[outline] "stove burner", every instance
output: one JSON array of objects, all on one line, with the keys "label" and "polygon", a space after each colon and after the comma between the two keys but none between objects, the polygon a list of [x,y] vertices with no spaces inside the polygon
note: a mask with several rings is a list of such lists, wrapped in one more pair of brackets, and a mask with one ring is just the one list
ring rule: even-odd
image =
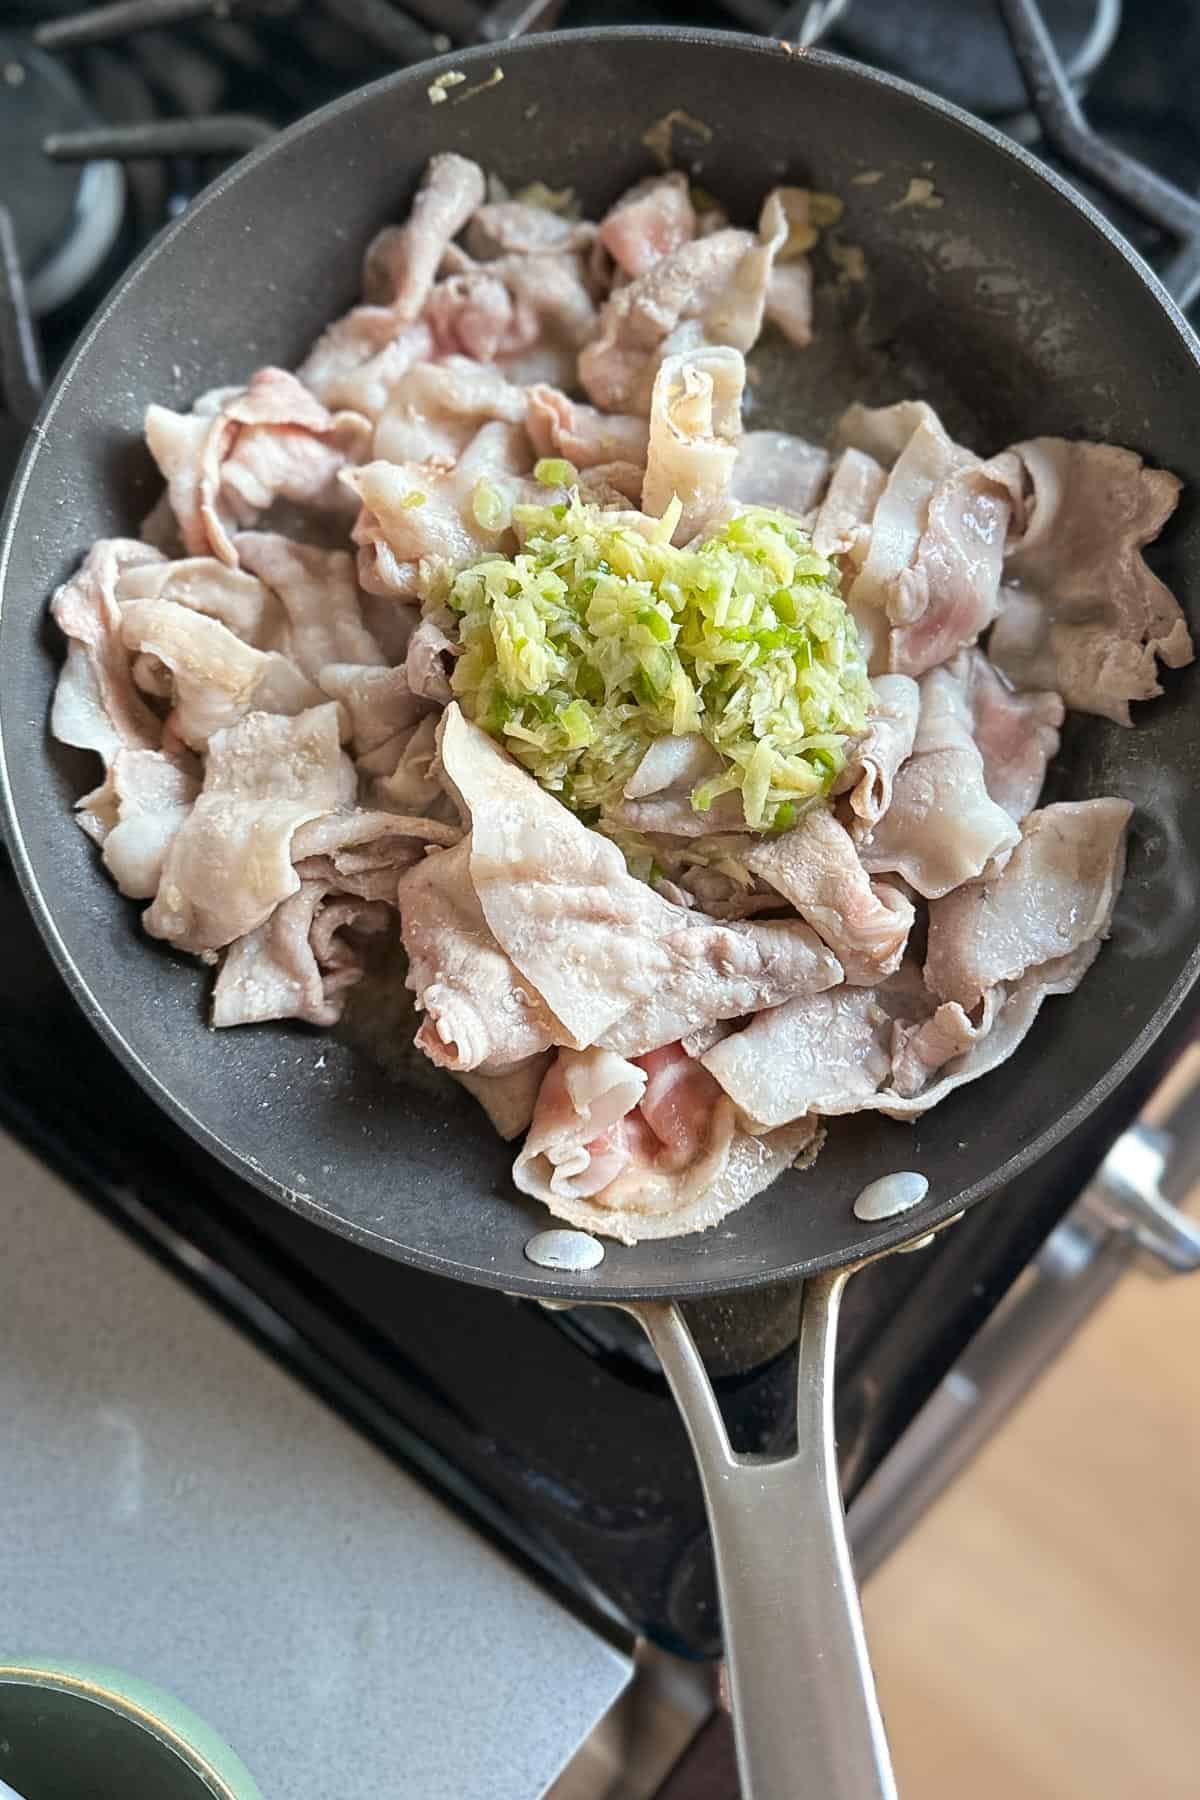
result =
[{"label": "stove burner", "polygon": [[53,58],[11,33],[0,36],[0,201],[9,211],[31,310],[40,317],[56,312],[82,292],[101,268],[117,240],[124,214],[125,182],[121,169],[113,162],[90,160],[77,169],[56,166],[46,158],[41,147],[46,136],[93,126],[98,122],[68,71]]},{"label": "stove burner", "polygon": [[[854,54],[937,91],[967,109],[991,118],[1005,118],[1025,111],[1028,94],[994,0],[921,0],[921,5],[897,6],[893,0],[854,0],[838,30],[839,41]],[[1121,0],[1041,0],[1041,13],[1072,83],[1080,84],[1099,66],[1115,39],[1121,16]]]}]

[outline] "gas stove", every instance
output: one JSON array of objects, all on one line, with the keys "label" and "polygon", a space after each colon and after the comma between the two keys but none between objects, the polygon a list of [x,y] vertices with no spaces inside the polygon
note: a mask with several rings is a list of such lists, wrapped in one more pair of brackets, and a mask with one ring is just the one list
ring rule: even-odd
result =
[{"label": "gas stove", "polygon": [[[804,45],[820,42],[932,86],[1040,149],[1103,204],[1188,303],[1199,285],[1200,108],[1190,82],[1200,48],[1200,19],[1186,2],[1121,10],[1117,0],[1004,1],[1012,38],[988,0],[817,0],[787,7],[774,0],[565,0],[412,0],[404,11],[385,0],[120,0],[72,14],[49,0],[0,3],[0,492],[39,400],[42,360],[53,371],[102,294],[141,246],[230,160],[337,93],[433,52],[556,24],[687,23],[751,30]],[[413,1468],[589,1618],[697,1658],[720,1653],[705,1512],[681,1424],[650,1353],[622,1316],[595,1309],[561,1312],[430,1277],[364,1252],[269,1203],[197,1148],[155,1108],[94,1035],[60,983],[4,863],[0,891],[6,1003],[0,1015],[0,1121],[379,1444]],[[852,1283],[839,1353],[839,1442],[847,1497],[861,1490],[1079,1194],[1194,1028],[1184,1015],[1112,1098],[1034,1171],[916,1255],[888,1259]],[[793,1292],[776,1290],[690,1312],[739,1449],[783,1450],[791,1422]]]}]

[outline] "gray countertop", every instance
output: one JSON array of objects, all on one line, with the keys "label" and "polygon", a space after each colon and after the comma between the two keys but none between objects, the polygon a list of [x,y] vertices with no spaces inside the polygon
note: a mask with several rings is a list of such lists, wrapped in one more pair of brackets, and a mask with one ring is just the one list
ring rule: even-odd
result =
[{"label": "gray countertop", "polygon": [[6,1654],[67,1656],[120,1666],[178,1694],[236,1748],[272,1800],[535,1800],[627,1683],[629,1661],[575,1619],[12,1142],[0,1136],[0,1646]]}]

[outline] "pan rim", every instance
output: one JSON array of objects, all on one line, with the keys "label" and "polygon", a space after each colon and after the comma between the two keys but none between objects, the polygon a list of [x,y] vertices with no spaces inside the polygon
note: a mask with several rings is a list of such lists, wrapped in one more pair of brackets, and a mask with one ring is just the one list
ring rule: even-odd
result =
[{"label": "pan rim", "polygon": [[[944,1222],[1018,1177],[1085,1120],[1136,1066],[1181,1006],[1200,973],[1200,943],[1194,946],[1158,1010],[1105,1073],[1068,1111],[999,1166],[959,1193],[855,1234],[849,1249],[716,1278],[702,1273],[673,1283],[605,1280],[604,1264],[588,1275],[566,1279],[533,1266],[503,1275],[405,1244],[353,1222],[288,1186],[225,1144],[207,1123],[179,1100],[138,1053],[93,994],[88,977],[63,940],[27,844],[13,795],[0,707],[0,819],[22,892],[55,964],[88,1022],[150,1097],[208,1153],[277,1203],[359,1245],[426,1272],[530,1297],[594,1301],[729,1294],[787,1281],[887,1251]],[[0,528],[0,610],[29,482],[44,448],[46,434],[95,338],[146,271],[209,206],[224,204],[226,195],[263,163],[386,91],[426,85],[440,73],[486,66],[536,53],[550,44],[685,43],[764,56],[788,55],[795,67],[824,66],[856,82],[898,94],[982,141],[1084,218],[1145,286],[1200,372],[1200,341],[1148,265],[1102,213],[1031,152],[957,106],[903,79],[822,50],[797,55],[788,47],[754,34],[656,26],[617,26],[534,34],[510,44],[453,51],[357,88],[294,123],[235,163],[145,247],[87,324],[43,402],[16,471]]]}]

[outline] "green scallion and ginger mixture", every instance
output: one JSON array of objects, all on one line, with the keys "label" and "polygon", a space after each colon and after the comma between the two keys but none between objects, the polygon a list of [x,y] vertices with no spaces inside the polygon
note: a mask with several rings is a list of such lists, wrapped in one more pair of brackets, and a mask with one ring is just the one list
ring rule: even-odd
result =
[{"label": "green scallion and ginger mixture", "polygon": [[522,548],[514,557],[492,556],[458,572],[447,592],[464,649],[453,670],[452,687],[463,708],[547,788],[591,824],[611,824],[626,785],[653,739],[699,733],[720,762],[690,789],[690,805],[703,816],[723,794],[740,792],[745,825],[755,832],[779,832],[793,825],[803,809],[824,797],[845,763],[847,744],[863,732],[872,694],[857,628],[840,594],[838,572],[793,517],[751,506],[692,547],[679,548],[670,541],[680,510],[676,501],[660,519],[604,511],[573,494],[569,503],[516,509]]}]

